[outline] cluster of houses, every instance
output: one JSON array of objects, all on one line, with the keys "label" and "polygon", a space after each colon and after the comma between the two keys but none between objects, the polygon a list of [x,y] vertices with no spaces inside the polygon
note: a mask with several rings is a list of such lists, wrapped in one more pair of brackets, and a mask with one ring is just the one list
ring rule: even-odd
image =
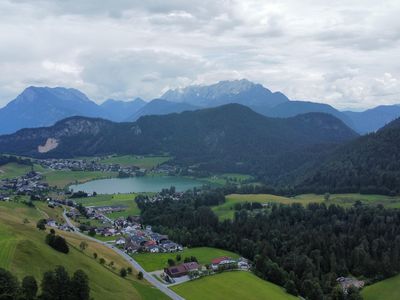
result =
[{"label": "cluster of houses", "polygon": [[47,226],[58,229],[65,231],[74,231],[74,229],[72,228],[67,224],[66,223],[62,224],[57,223],[56,220],[50,218],[45,221],[47,221],[46,224]]},{"label": "cluster of houses", "polygon": [[126,176],[143,176],[147,170],[133,166],[122,166],[118,164],[110,164],[102,163],[98,160],[89,160],[83,159],[79,160],[73,159],[39,159],[33,161],[45,168],[56,170],[75,171],[88,171],[111,172],[117,172]]},{"label": "cluster of houses", "polygon": [[184,250],[182,246],[168,239],[168,236],[160,234],[156,232],[152,231],[151,226],[147,226],[143,229],[141,224],[134,222],[125,220],[122,218],[118,218],[114,223],[117,229],[120,233],[122,237],[118,237],[115,241],[115,244],[119,247],[125,250],[126,252],[131,254],[139,252],[162,253],[175,252]]},{"label": "cluster of houses", "polygon": [[26,175],[10,179],[4,179],[0,181],[0,190],[4,191],[4,193],[12,193],[22,195],[34,195],[39,194],[49,189],[49,187],[47,183],[42,182],[42,174],[32,171],[26,174]]}]

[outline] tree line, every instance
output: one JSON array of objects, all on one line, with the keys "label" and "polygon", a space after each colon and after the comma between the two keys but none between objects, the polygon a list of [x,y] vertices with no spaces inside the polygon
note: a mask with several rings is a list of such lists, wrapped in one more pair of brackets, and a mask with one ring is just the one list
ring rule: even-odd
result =
[{"label": "tree line", "polygon": [[48,271],[44,273],[40,284],[40,295],[39,292],[39,284],[33,276],[25,276],[20,283],[17,277],[7,270],[0,268],[0,299],[9,300],[33,300],[37,299],[44,300],[90,300],[90,289],[88,276],[81,270],[75,271],[71,277],[63,266],[59,266],[52,270]]}]

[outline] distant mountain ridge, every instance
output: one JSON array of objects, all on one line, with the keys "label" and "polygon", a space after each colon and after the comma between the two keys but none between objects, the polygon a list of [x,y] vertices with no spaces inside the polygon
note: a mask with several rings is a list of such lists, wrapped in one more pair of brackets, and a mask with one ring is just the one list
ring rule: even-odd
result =
[{"label": "distant mountain ridge", "polygon": [[348,111],[342,112],[346,115],[351,119],[354,125],[354,129],[363,134],[376,131],[397,118],[400,117],[400,105],[383,105],[361,112],[356,112]]},{"label": "distant mountain ridge", "polygon": [[[265,117],[240,104],[230,104],[218,107],[159,116],[144,116],[135,122],[117,123],[97,118],[72,117],[61,121],[50,127],[20,130],[15,134],[0,136],[0,152],[37,157],[68,157],[113,154],[145,154],[170,153],[178,164],[187,166],[195,164],[201,169],[217,171],[243,172],[273,177],[285,172],[290,172],[346,141],[356,138],[357,134],[336,118],[328,114],[312,113],[285,119]],[[49,141],[56,146],[46,150],[45,146]]]},{"label": "distant mountain ridge", "polygon": [[400,115],[400,106],[382,106],[362,112],[342,112],[329,105],[325,104],[306,101],[291,101],[283,94],[279,92],[272,92],[261,85],[243,79],[231,81],[223,81],[207,86],[189,86],[184,88],[167,91],[161,98],[147,102],[139,98],[132,101],[123,101],[110,99],[99,105],[94,102],[78,90],[59,87],[55,88],[41,87],[30,87],[25,90],[5,107],[0,109],[0,134],[9,134],[23,128],[32,128],[52,125],[58,121],[71,116],[83,116],[103,118],[117,122],[134,121],[145,115],[162,115],[194,110],[200,108],[214,107],[231,103],[238,103],[249,107],[255,111],[266,116],[284,118],[292,117],[301,114],[312,112],[330,113],[358,132],[363,134],[377,130]]},{"label": "distant mountain ridge", "polygon": [[213,107],[231,103],[237,103],[251,107],[254,106],[264,106],[271,107],[290,100],[285,95],[279,92],[273,93],[260,84],[256,84],[245,79],[240,80],[226,81],[221,81],[215,84],[204,86],[197,85],[193,86],[189,86],[181,89],[170,90],[163,94],[160,98],[173,102],[183,102],[202,107]]},{"label": "distant mountain ridge", "polygon": [[59,87],[55,88],[41,87],[43,88],[33,87],[28,87],[16,98],[6,106],[0,110],[0,134],[10,133],[25,127],[37,127],[50,125],[60,120],[70,116],[79,115],[83,115],[92,117],[105,116],[98,105],[93,102],[82,93],[75,89],[68,89]]},{"label": "distant mountain ridge", "polygon": [[126,120],[134,113],[138,111],[148,104],[147,102],[140,98],[137,98],[131,101],[126,101],[110,99],[107,100],[100,105],[103,110],[104,110],[104,114],[108,116],[107,119],[117,122]]},{"label": "distant mountain ridge", "polygon": [[191,111],[199,108],[199,107],[186,103],[180,103],[172,102],[162,99],[154,99],[144,105],[139,109],[134,112],[135,113],[128,115],[130,116],[124,120],[127,121],[137,121],[140,117],[148,115],[163,115],[173,113],[179,113],[185,111]]}]

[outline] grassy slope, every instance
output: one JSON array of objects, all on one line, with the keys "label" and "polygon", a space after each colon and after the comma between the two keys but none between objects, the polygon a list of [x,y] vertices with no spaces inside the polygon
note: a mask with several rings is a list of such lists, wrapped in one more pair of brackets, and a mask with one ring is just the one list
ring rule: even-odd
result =
[{"label": "grassy slope", "polygon": [[[223,204],[212,208],[214,212],[218,215],[220,219],[231,219],[234,215],[234,207],[235,203],[242,202],[275,203],[289,204],[296,203],[306,205],[310,203],[320,203],[324,202],[324,195],[306,194],[290,198],[286,197],[267,194],[233,194],[226,196],[226,202]],[[353,205],[358,200],[367,205],[376,205],[381,204],[386,207],[395,208],[400,208],[400,197],[392,197],[380,195],[343,194],[332,194],[327,204],[338,204],[347,207]]]},{"label": "grassy slope", "polygon": [[125,211],[113,213],[106,215],[112,219],[120,217],[120,216],[139,215],[140,211],[135,201],[134,200],[136,196],[135,194],[116,194],[114,195],[98,195],[95,197],[84,198],[74,199],[76,202],[81,203],[85,206],[94,206],[117,205],[123,205],[128,207]]},{"label": "grassy slope", "polygon": [[364,300],[374,300],[378,299],[383,300],[396,300],[400,299],[400,275],[393,277],[374,284],[366,287],[362,291],[362,295]]},{"label": "grassy slope", "polygon": [[[147,271],[151,271],[160,270],[167,266],[167,262],[170,257],[175,260],[178,253],[144,253],[142,254],[135,254],[134,259]],[[212,259],[223,256],[228,256],[232,258],[238,258],[237,254],[227,251],[219,249],[206,247],[201,247],[197,248],[193,248],[189,249],[185,248],[184,251],[179,253],[182,258],[182,262],[185,257],[195,256],[201,264],[205,264],[210,263]]]},{"label": "grassy slope", "polygon": [[260,299],[267,300],[285,300],[298,299],[288,294],[280,287],[257,277],[253,273],[237,271],[238,272],[228,272],[206,277],[179,285],[172,287],[173,290],[188,300],[212,300],[237,299],[256,300]]},{"label": "grassy slope", "polygon": [[[146,283],[137,281],[133,275],[127,279],[123,279],[118,275],[118,271],[122,266],[127,267],[125,261],[111,250],[99,244],[87,240],[88,248],[82,253],[79,249],[79,244],[83,239],[72,233],[60,232],[67,240],[70,245],[70,251],[67,255],[57,252],[44,243],[46,233],[38,231],[35,227],[36,220],[44,216],[36,209],[26,207],[20,204],[8,203],[0,203],[0,266],[5,267],[21,278],[26,275],[34,275],[39,281],[44,272],[58,265],[63,265],[71,272],[81,268],[88,274],[92,291],[92,295],[96,300],[121,299],[166,299],[163,294]],[[99,258],[104,257],[107,262],[114,261],[115,269],[102,266],[93,257],[93,252],[98,253]],[[21,221],[27,217],[31,223],[25,224]]]},{"label": "grassy slope", "polygon": [[159,165],[171,159],[171,157],[167,156],[147,156],[143,157],[131,155],[127,155],[123,156],[115,156],[108,158],[103,159],[99,162],[106,164],[119,164],[123,166],[136,166],[140,168],[150,169]]},{"label": "grassy slope", "polygon": [[22,165],[14,163],[10,163],[0,166],[0,179],[11,178],[12,178],[24,175],[25,174],[31,170],[30,166]]}]

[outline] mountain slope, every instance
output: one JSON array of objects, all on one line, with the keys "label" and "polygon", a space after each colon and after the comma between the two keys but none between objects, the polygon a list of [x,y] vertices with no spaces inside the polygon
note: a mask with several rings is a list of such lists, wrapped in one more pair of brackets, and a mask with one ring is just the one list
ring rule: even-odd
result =
[{"label": "mountain slope", "polygon": [[197,109],[199,107],[186,103],[176,103],[161,99],[155,99],[146,104],[139,109],[128,117],[123,120],[130,121],[135,121],[141,117],[148,115],[163,115],[173,113],[179,113],[184,111],[188,111]]},{"label": "mountain slope", "polygon": [[70,116],[81,115],[92,117],[103,116],[103,112],[100,107],[85,96],[84,94],[77,90],[57,87],[58,88],[48,88],[28,87],[16,98],[5,107],[0,110],[0,134],[11,133],[22,128],[29,127],[36,127],[52,125],[59,120]]},{"label": "mountain slope", "polygon": [[213,107],[230,103],[237,103],[249,106],[263,106],[272,107],[278,104],[288,101],[288,98],[280,92],[273,93],[259,84],[253,83],[245,79],[240,80],[228,81],[221,81],[215,84],[204,86],[189,86],[185,88],[167,91],[161,98],[173,102],[183,102],[202,107]]},{"label": "mountain slope", "polygon": [[355,130],[363,134],[367,133],[374,132],[400,116],[400,105],[383,105],[361,112],[356,112],[348,111],[342,112],[345,114],[351,119],[354,125]]},{"label": "mountain slope", "polygon": [[120,122],[125,120],[146,105],[146,102],[140,98],[137,98],[132,101],[123,101],[119,100],[109,99],[102,103],[100,106],[104,112],[103,113],[108,119],[116,122]]},{"label": "mountain slope", "polygon": [[105,120],[74,117],[59,122],[52,127],[35,129],[24,129],[12,135],[0,137],[0,152],[5,152],[23,155],[45,157],[64,157],[108,154],[113,153],[122,154],[169,153],[175,157],[176,162],[186,166],[196,164],[204,170],[248,172],[262,176],[272,176],[297,168],[336,145],[354,138],[356,134],[339,120],[328,114],[307,114],[285,119],[268,118],[258,114],[246,107],[238,104],[228,104],[220,107],[160,116],[146,116],[133,123],[115,123]]},{"label": "mountain slope", "polygon": [[364,136],[341,147],[333,154],[318,168],[301,181],[297,186],[310,190],[315,190],[335,192],[355,192],[378,193],[394,194],[400,192],[400,119],[397,119],[375,133]]}]

